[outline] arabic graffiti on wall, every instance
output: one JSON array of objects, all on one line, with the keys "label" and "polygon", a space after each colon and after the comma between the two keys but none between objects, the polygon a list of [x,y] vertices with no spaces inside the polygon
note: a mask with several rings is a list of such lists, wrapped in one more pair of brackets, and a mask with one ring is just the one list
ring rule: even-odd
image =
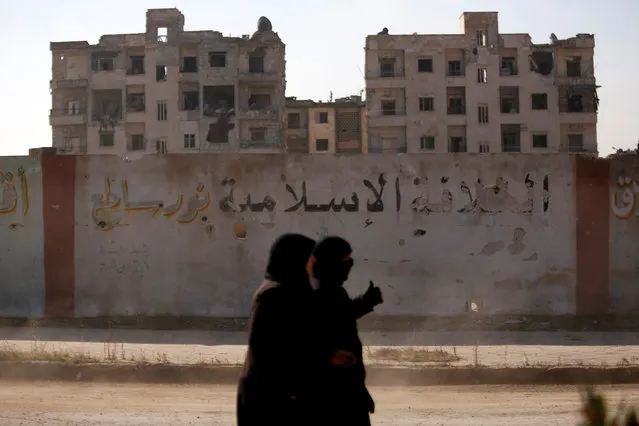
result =
[{"label": "arabic graffiti on wall", "polygon": [[[10,172],[0,171],[0,186],[2,193],[2,197],[0,201],[0,215],[16,213],[26,216],[29,211],[30,204],[29,197],[29,189],[27,179],[24,168],[20,167],[17,172],[17,176]],[[19,183],[20,191],[18,191],[15,184]],[[18,207],[20,201],[21,208]]]},{"label": "arabic graffiti on wall", "polygon": [[[260,200],[254,199],[250,193],[241,200],[236,200],[235,187],[236,181],[232,178],[224,178],[220,183],[227,193],[219,198],[217,206],[222,213],[266,212],[273,213],[282,203],[286,203],[279,210],[289,213],[297,212],[318,213],[338,212],[350,213],[359,212],[360,208],[371,213],[383,212],[387,209],[384,199],[389,181],[383,172],[375,180],[362,179],[363,186],[369,191],[364,205],[360,203],[360,195],[354,191],[350,195],[339,200],[335,197],[324,203],[309,202],[307,181],[302,181],[299,185],[285,184],[285,189],[293,201],[277,201],[268,193]],[[164,216],[170,218],[175,217],[178,223],[191,223],[203,212],[208,209],[211,203],[211,196],[202,183],[197,186],[193,195],[187,199],[181,193],[173,204],[167,205],[161,200],[145,201],[130,201],[128,179],[122,179],[121,197],[112,190],[112,179],[105,179],[104,193],[92,194],[93,205],[92,218],[98,229],[108,231],[120,226],[126,226],[124,220],[126,215],[144,211],[152,217]],[[534,211],[534,193],[535,183],[530,174],[525,176],[526,199],[521,202],[509,192],[508,181],[499,176],[493,184],[485,185],[481,179],[476,179],[470,186],[463,180],[459,187],[464,205],[455,212],[463,214],[494,215],[504,213],[532,215]],[[443,176],[439,180],[442,186],[440,198],[430,201],[429,182],[428,177],[416,177],[412,179],[413,188],[411,194],[417,193],[416,197],[409,197],[411,211],[415,214],[429,215],[454,213],[453,196],[448,176]],[[398,213],[402,208],[403,195],[400,183],[400,177],[396,177],[390,190],[394,192],[394,202],[391,209]],[[544,214],[548,211],[550,195],[547,175],[543,179],[542,205]],[[208,220],[203,215],[202,220]]]},{"label": "arabic graffiti on wall", "polygon": [[639,202],[639,182],[632,179],[630,177],[620,176],[617,181],[611,192],[611,207],[615,216],[620,219],[628,219],[635,215],[639,218],[639,210],[637,205]]},{"label": "arabic graffiti on wall", "polygon": [[122,222],[126,213],[142,212],[151,213],[152,217],[160,216],[175,218],[178,223],[191,223],[198,217],[199,213],[207,209],[210,203],[210,194],[203,195],[205,187],[201,184],[196,187],[195,194],[185,201],[184,195],[180,194],[174,204],[166,206],[162,200],[144,201],[130,201],[128,179],[122,179],[122,198],[112,191],[111,180],[107,178],[105,182],[105,190],[103,194],[92,194],[93,205],[92,218],[99,230],[109,231],[117,227],[127,225]]}]

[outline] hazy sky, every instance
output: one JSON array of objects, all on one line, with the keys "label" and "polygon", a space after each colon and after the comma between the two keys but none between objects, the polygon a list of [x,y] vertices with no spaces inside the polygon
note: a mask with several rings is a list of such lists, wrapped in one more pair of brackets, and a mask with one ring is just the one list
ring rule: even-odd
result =
[{"label": "hazy sky", "polygon": [[145,32],[145,11],[150,8],[178,7],[184,14],[186,30],[215,30],[235,36],[253,33],[260,15],[267,16],[286,45],[287,77],[287,96],[328,100],[330,90],[337,97],[355,94],[364,88],[363,71],[365,37],[388,27],[391,34],[431,33],[459,33],[459,16],[464,11],[499,11],[500,33],[530,33],[534,42],[547,42],[551,32],[564,39],[581,32],[596,34],[595,65],[600,101],[598,136],[600,151],[605,155],[615,147],[636,147],[639,134],[639,0],[539,0],[531,2],[514,0],[448,0],[441,2],[418,0],[326,0],[320,1],[264,0],[204,1],[200,0],[166,1],[127,0],[89,1],[0,0],[0,27],[3,31],[0,47],[3,58],[0,70],[0,90],[4,100],[0,105],[0,155],[24,155],[30,147],[51,146],[51,134],[48,117],[51,101],[49,90],[51,67],[50,41],[87,40],[94,45],[102,34]]}]

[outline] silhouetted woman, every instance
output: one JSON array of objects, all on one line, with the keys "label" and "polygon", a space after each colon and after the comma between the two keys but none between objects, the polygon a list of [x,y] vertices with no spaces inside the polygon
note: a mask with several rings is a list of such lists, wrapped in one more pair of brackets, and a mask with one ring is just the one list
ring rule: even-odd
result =
[{"label": "silhouetted woman", "polygon": [[348,369],[329,367],[322,377],[322,391],[321,398],[323,423],[328,425],[369,426],[370,422],[369,414],[374,412],[374,402],[365,385],[366,374],[363,359],[362,344],[358,336],[357,319],[372,311],[375,306],[383,302],[381,291],[371,282],[367,292],[352,300],[343,286],[354,264],[351,246],[346,240],[338,237],[327,237],[316,246],[314,253],[313,275],[318,281],[318,287],[315,293],[319,310],[320,341],[332,348],[339,348],[355,354],[354,364]]},{"label": "silhouetted woman", "polygon": [[352,362],[353,355],[338,351],[321,343],[316,334],[316,316],[313,291],[310,284],[315,241],[300,234],[284,234],[271,247],[265,280],[255,293],[249,325],[249,344],[245,362],[238,389],[237,412],[238,426],[261,425],[294,425],[299,426],[313,424],[317,403],[318,373],[332,363],[342,365]]}]

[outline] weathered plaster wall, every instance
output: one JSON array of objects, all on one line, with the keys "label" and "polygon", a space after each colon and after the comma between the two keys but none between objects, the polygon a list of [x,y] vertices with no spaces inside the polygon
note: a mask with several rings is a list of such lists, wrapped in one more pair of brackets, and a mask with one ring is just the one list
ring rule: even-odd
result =
[{"label": "weathered plaster wall", "polygon": [[[610,313],[639,313],[639,161],[635,156],[617,160],[610,163],[610,203],[611,207],[610,222],[610,257],[609,262],[610,284]],[[602,258],[596,261],[603,262]]]},{"label": "weathered plaster wall", "polygon": [[44,270],[42,201],[42,170],[39,160],[26,157],[1,157],[0,163],[0,316],[40,317],[44,315]]},{"label": "weathered plaster wall", "polygon": [[226,155],[149,157],[129,163],[115,157],[77,157],[75,203],[75,316],[176,314],[185,315],[246,316],[251,297],[261,278],[269,245],[281,233],[295,231],[319,238],[330,233],[344,236],[352,242],[356,263],[348,289],[353,293],[363,290],[370,278],[383,288],[386,302],[378,313],[394,315],[450,315],[464,312],[466,302],[472,299],[481,303],[485,313],[515,312],[569,314],[576,312],[574,161],[570,156],[447,155],[291,156],[264,155],[236,156]]}]

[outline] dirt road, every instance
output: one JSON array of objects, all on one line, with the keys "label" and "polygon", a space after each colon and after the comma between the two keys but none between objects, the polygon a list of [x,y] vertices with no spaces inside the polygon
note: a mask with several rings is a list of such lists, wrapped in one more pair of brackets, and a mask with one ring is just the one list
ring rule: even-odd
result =
[{"label": "dirt road", "polygon": [[[0,382],[0,425],[115,425],[234,425],[234,408],[235,388],[230,386],[187,386],[122,384],[108,385],[49,383],[18,383]],[[471,425],[509,426],[516,425],[576,425],[578,421],[579,393],[574,387],[532,387],[486,386],[473,387],[373,388],[372,391],[377,401],[378,411],[373,418],[373,425]],[[614,404],[622,400],[639,406],[639,386],[618,386],[613,388],[601,388]]]}]

